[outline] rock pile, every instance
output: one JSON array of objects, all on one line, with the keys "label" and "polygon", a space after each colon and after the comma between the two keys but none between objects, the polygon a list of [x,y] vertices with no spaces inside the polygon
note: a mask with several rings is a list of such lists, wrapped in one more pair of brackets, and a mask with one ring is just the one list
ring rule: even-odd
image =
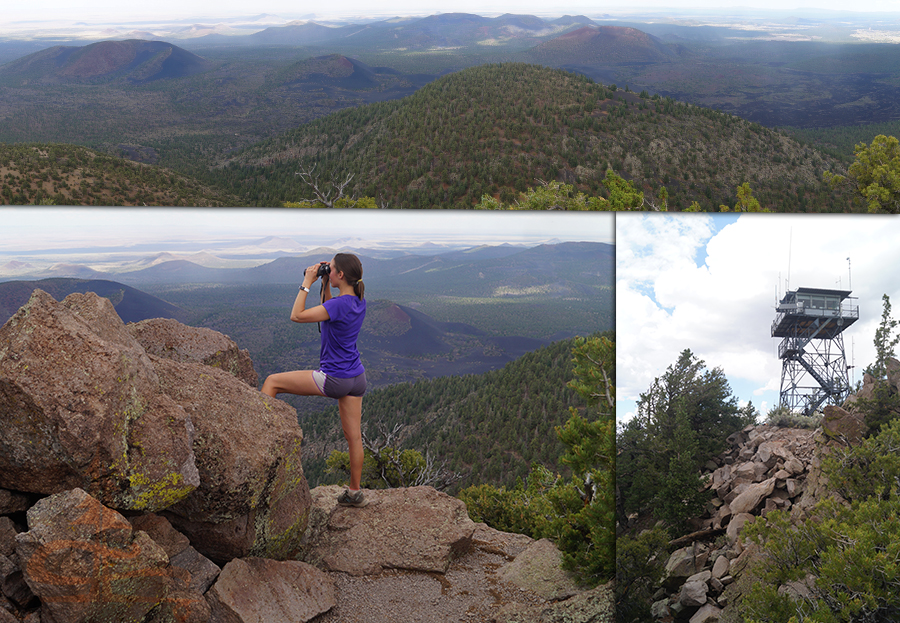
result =
[{"label": "rock pile", "polygon": [[741,528],[756,517],[778,509],[789,509],[793,512],[801,512],[801,502],[805,483],[816,448],[813,430],[776,428],[764,425],[747,427],[729,437],[730,449],[707,466],[706,486],[713,494],[703,517],[698,519],[698,532],[686,545],[671,554],[665,566],[665,579],[651,610],[657,619],[667,621],[682,619],[695,623],[718,622],[721,611],[728,603],[724,590],[746,566],[754,548],[746,548],[740,537]]},{"label": "rock pile", "polygon": [[[559,570],[560,554],[549,544],[473,524],[460,501],[428,487],[370,492],[370,505],[361,509],[337,507],[338,488],[323,487],[310,492],[300,464],[302,435],[294,409],[259,392],[249,356],[222,334],[159,320],[123,325],[109,301],[92,294],[72,294],[60,303],[40,290],[0,330],[0,622],[57,623],[187,623],[263,621],[442,621],[552,622],[577,611],[582,621],[612,621],[612,598],[608,587],[584,592]],[[520,555],[527,574],[509,567]]]},{"label": "rock pile", "polygon": [[[821,473],[821,459],[837,445],[857,444],[866,431],[866,423],[855,407],[858,399],[871,397],[876,380],[866,374],[861,390],[846,400],[842,406],[825,406],[821,425],[817,430],[782,428],[767,425],[749,426],[727,438],[731,448],[706,466],[705,485],[713,493],[704,515],[696,520],[697,533],[679,539],[687,544],[671,554],[665,566],[665,577],[652,608],[653,615],[660,621],[688,620],[692,623],[711,623],[719,620],[722,610],[731,604],[727,587],[742,574],[757,553],[756,543],[744,543],[740,535],[744,525],[775,510],[787,510],[795,520],[804,519],[815,504],[831,494]],[[888,364],[890,382],[895,392],[900,384],[900,363],[892,359]]]}]

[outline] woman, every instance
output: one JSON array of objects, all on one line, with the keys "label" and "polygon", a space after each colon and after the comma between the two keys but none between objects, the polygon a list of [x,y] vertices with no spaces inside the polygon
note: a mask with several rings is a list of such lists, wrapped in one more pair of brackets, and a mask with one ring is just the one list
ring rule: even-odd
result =
[{"label": "woman", "polygon": [[[285,372],[269,375],[261,391],[274,398],[279,392],[308,396],[325,396],[337,399],[343,432],[348,443],[350,463],[350,485],[338,499],[339,505],[361,507],[369,504],[360,489],[360,483],[364,454],[361,432],[361,410],[362,398],[366,390],[366,378],[356,343],[366,310],[361,262],[354,254],[338,253],[331,262],[314,264],[305,270],[303,281],[293,306],[290,320],[300,323],[321,323],[320,369]],[[306,310],[306,297],[321,272],[323,283],[323,304]],[[340,294],[332,299],[330,288],[337,288]]]}]

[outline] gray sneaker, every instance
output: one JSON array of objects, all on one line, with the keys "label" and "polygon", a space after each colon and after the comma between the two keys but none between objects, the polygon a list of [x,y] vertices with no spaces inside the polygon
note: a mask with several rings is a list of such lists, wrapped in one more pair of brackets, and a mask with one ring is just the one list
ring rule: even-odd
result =
[{"label": "gray sneaker", "polygon": [[337,499],[338,504],[342,506],[347,506],[361,508],[368,505],[368,501],[361,490],[354,492],[345,489],[344,491]]}]

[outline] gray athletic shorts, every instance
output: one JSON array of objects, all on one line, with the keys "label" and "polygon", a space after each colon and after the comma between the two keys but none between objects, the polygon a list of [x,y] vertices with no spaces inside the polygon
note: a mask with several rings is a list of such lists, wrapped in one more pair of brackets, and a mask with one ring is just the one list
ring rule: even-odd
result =
[{"label": "gray athletic shorts", "polygon": [[349,378],[339,378],[325,374],[320,369],[313,372],[313,378],[318,388],[325,396],[337,399],[346,396],[362,397],[366,392],[367,384],[366,377],[364,372],[357,376]]}]

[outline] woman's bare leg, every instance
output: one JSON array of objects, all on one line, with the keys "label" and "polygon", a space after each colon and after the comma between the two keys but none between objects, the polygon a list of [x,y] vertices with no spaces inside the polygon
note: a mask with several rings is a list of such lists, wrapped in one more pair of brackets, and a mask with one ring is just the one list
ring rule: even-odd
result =
[{"label": "woman's bare leg", "polygon": [[350,478],[349,489],[354,491],[359,490],[364,457],[361,432],[361,411],[362,397],[346,396],[338,400],[339,411],[344,434],[348,444],[348,451],[350,462]]},{"label": "woman's bare leg", "polygon": [[293,371],[273,374],[267,377],[261,391],[269,396],[274,398],[279,393],[288,393],[305,396],[321,396],[323,395],[313,379],[313,371],[309,370]]}]

